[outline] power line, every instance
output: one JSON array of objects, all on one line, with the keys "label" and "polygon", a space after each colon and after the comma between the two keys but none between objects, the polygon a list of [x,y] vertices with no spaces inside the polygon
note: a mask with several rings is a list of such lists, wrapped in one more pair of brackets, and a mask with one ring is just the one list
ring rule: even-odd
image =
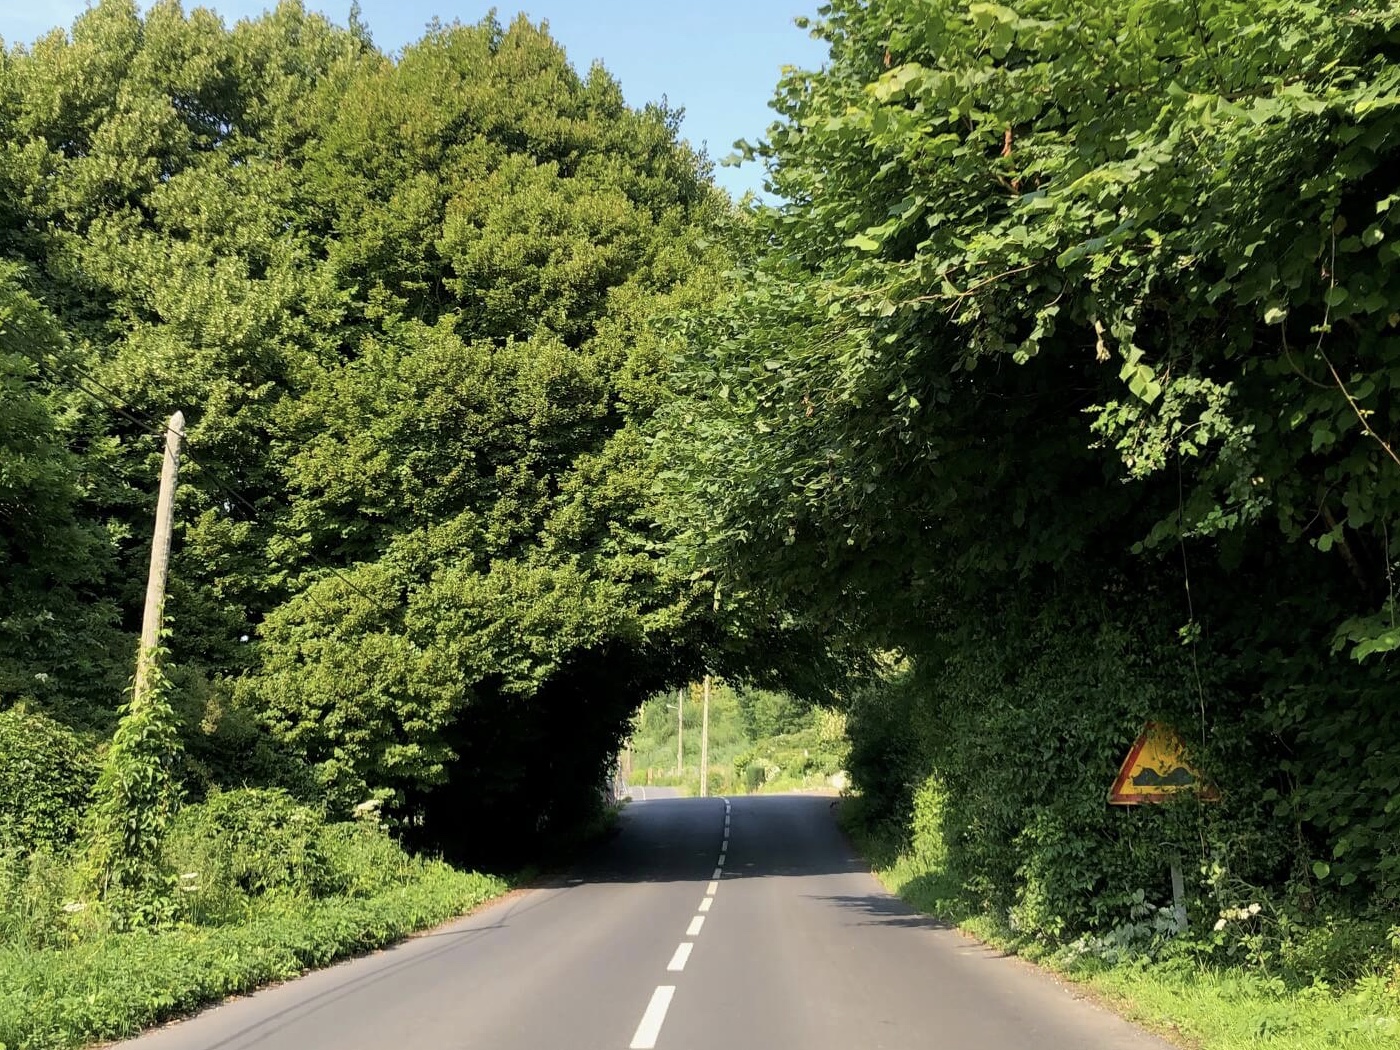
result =
[{"label": "power line", "polygon": [[[54,378],[71,383],[80,390],[122,418],[162,441],[171,429],[167,423],[157,423],[134,414],[135,410],[130,410],[94,392],[72,375],[66,375],[43,359],[20,350],[21,354]],[[262,520],[262,511],[250,500],[222,478],[219,472],[199,459],[187,445],[182,454],[208,476],[220,490],[244,508],[257,520]],[[393,612],[356,584],[338,568],[325,562],[313,551],[306,551],[311,560],[332,574],[353,591],[384,612]],[[90,371],[70,361],[67,366],[80,374],[94,386],[116,399],[121,399],[121,395],[97,379]],[[330,617],[330,611],[305,588],[300,592]]]}]

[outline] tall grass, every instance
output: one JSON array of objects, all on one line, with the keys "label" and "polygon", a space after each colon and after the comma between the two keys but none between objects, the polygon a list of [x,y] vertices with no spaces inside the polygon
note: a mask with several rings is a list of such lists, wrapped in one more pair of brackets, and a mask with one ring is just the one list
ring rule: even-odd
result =
[{"label": "tall grass", "polygon": [[221,926],[179,925],[164,929],[95,934],[66,947],[37,950],[16,943],[0,948],[0,1045],[15,1050],[66,1050],[99,1040],[119,1039],[220,998],[292,977],[341,957],[379,947],[416,930],[440,923],[506,890],[502,881],[474,873],[458,872],[439,862],[417,862],[405,882],[368,897],[332,897],[318,900],[272,899],[254,904],[240,922]]},{"label": "tall grass", "polygon": [[508,889],[502,880],[407,854],[368,813],[363,821],[328,824],[318,812],[277,791],[242,790],[219,793],[180,812],[166,840],[156,889],[134,923],[131,912],[110,910],[102,900],[86,898],[78,860],[44,849],[0,851],[0,1050],[56,1050],[124,1036],[220,997],[290,977],[343,956],[374,948],[462,912]]}]

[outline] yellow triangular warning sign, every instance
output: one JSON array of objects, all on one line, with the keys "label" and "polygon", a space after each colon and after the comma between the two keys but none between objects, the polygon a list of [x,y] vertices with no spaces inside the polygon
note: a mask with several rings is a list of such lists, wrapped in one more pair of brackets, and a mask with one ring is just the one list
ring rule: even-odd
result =
[{"label": "yellow triangular warning sign", "polygon": [[1190,791],[1207,800],[1218,800],[1218,791],[1201,777],[1187,760],[1183,742],[1174,729],[1161,723],[1149,722],[1130,750],[1109,793],[1109,803],[1119,805],[1162,802],[1178,792]]}]

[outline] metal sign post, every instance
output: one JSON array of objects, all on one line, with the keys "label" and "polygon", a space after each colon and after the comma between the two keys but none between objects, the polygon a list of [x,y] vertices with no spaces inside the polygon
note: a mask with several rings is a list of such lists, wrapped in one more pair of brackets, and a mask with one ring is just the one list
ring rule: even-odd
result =
[{"label": "metal sign post", "polygon": [[[1130,749],[1110,790],[1108,800],[1111,805],[1127,806],[1161,803],[1182,792],[1190,792],[1203,801],[1219,801],[1219,791],[1199,774],[1187,759],[1184,743],[1174,729],[1161,723],[1149,722]],[[1183,865],[1180,850],[1173,846],[1169,858],[1174,916],[1178,931],[1183,933],[1188,927]]]}]

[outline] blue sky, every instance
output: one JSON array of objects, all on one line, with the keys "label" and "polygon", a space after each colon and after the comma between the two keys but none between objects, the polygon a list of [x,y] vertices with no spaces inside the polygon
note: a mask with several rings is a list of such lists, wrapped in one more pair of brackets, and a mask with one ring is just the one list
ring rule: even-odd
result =
[{"label": "blue sky", "polygon": [[[517,0],[497,5],[498,17],[506,21],[521,9],[537,20],[546,20],[577,68],[584,72],[594,59],[600,59],[621,83],[628,101],[636,106],[666,96],[671,105],[684,107],[686,114],[681,133],[695,145],[706,144],[711,158],[724,158],[736,138],[758,139],[773,117],[766,106],[784,64],[817,69],[825,56],[822,46],[792,24],[795,16],[814,14],[820,0],[692,0],[688,3],[663,0]],[[448,0],[361,0],[362,16],[380,47],[393,51],[418,37],[431,17],[474,23],[490,11],[491,4]],[[29,42],[56,25],[68,26],[86,6],[85,0],[0,0],[0,36],[9,44]],[[187,0],[184,7],[211,6],[230,23],[275,5],[275,0],[214,0],[200,5]],[[716,180],[736,194],[761,187],[762,173],[755,163],[736,168],[718,168]],[[306,4],[343,24],[347,19],[351,0],[306,0]]]}]

